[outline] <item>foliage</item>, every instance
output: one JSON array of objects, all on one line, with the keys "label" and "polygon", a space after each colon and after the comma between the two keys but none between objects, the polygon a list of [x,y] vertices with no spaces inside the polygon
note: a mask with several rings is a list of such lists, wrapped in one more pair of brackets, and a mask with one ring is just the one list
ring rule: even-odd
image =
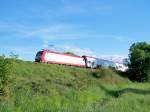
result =
[{"label": "foliage", "polygon": [[150,44],[149,44],[145,42],[140,42],[136,43],[132,44],[132,45],[129,50],[130,52],[129,57],[129,61],[128,65],[129,69],[129,77],[134,80],[141,82],[144,82],[149,80],[150,82]]},{"label": "foliage", "polygon": [[77,55],[72,52],[67,51],[69,52],[64,52],[64,54],[68,54],[76,56]]},{"label": "foliage", "polygon": [[[7,83],[8,82],[11,69],[11,60],[9,59],[7,59],[2,56],[1,58],[0,56],[0,91],[2,92]],[[2,94],[2,93],[1,92],[1,94]]]}]

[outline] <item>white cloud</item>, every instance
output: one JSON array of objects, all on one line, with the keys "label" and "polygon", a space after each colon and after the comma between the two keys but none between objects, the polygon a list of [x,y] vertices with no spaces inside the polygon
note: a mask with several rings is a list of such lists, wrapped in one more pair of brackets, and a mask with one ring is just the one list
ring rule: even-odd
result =
[{"label": "white cloud", "polygon": [[95,55],[93,51],[88,48],[81,48],[74,46],[66,45],[62,46],[64,47],[65,51],[69,51],[81,56],[82,55],[93,55],[91,56]]},{"label": "white cloud", "polygon": [[95,32],[88,27],[89,26],[78,24],[57,24],[41,26],[37,27],[33,26],[27,26],[16,23],[9,23],[2,22],[2,25],[0,21],[1,26],[0,27],[0,32],[6,32],[6,35],[11,36],[15,35],[16,38],[39,38],[43,40],[43,41],[56,40],[64,40],[81,39],[85,38],[87,39],[91,39],[106,38],[113,39],[120,42],[130,42],[135,40],[135,39],[125,36],[120,35],[104,34],[99,33]]},{"label": "white cloud", "polygon": [[67,51],[75,53],[77,55],[83,56],[82,55],[96,56],[94,52],[95,51],[90,50],[92,49],[86,48],[81,48],[70,44],[66,44],[54,45],[49,44],[49,42],[47,41],[43,41],[43,45],[45,49],[47,49],[60,52],[69,52]]},{"label": "white cloud", "polygon": [[103,55],[97,56],[102,59],[108,60],[119,63],[123,63],[124,59],[128,57],[127,55],[121,55],[116,54],[112,55]]},{"label": "white cloud", "polygon": [[0,27],[0,32],[5,32],[7,36],[10,36],[11,34],[11,37],[14,36],[17,38],[38,38],[44,40],[65,40],[76,39],[83,38],[83,35],[81,30],[82,30],[84,26],[80,25],[70,24],[57,24],[41,26],[37,27],[33,26],[29,26],[21,25],[20,23],[20,25],[16,23],[17,24],[13,23],[15,24],[7,23],[3,23]]}]

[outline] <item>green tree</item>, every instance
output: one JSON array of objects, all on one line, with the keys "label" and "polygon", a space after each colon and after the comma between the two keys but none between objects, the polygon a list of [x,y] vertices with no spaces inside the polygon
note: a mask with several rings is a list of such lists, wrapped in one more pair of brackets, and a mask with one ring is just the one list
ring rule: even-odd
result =
[{"label": "green tree", "polygon": [[145,42],[138,42],[133,44],[132,44],[129,50],[129,60],[128,64],[129,70],[129,77],[133,80],[140,81],[138,82],[143,82],[150,81],[150,44],[149,44]]}]

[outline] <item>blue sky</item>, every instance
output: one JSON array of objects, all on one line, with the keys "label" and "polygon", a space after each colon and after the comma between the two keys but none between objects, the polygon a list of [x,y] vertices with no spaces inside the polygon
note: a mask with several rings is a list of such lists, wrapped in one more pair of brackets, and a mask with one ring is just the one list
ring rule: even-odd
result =
[{"label": "blue sky", "polygon": [[48,47],[48,45],[54,45],[56,49],[63,48],[67,50],[73,51],[80,54],[80,55],[85,54],[98,56],[113,55],[117,55],[124,56],[128,55],[128,50],[130,46],[133,42],[144,41],[150,42],[150,0],[0,0],[0,54],[4,54],[9,55],[11,51],[19,55],[21,59],[28,60],[34,60],[35,55],[38,50]]}]

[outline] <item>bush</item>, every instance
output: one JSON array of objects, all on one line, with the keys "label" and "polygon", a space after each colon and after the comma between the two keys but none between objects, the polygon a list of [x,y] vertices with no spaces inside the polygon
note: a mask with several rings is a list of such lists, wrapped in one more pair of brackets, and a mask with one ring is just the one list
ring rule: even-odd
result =
[{"label": "bush", "polygon": [[4,87],[7,83],[9,78],[9,74],[11,70],[11,60],[10,59],[6,59],[2,57],[0,57],[0,90],[3,90]]},{"label": "bush", "polygon": [[132,45],[129,50],[130,52],[129,56],[129,60],[128,65],[129,69],[128,73],[129,71],[129,78],[133,80],[140,81],[138,82],[143,82],[150,81],[150,44],[149,44],[145,42],[140,42],[136,43],[132,44]]},{"label": "bush", "polygon": [[103,75],[98,71],[94,71],[96,72],[92,72],[92,76],[96,78],[101,78]]}]

